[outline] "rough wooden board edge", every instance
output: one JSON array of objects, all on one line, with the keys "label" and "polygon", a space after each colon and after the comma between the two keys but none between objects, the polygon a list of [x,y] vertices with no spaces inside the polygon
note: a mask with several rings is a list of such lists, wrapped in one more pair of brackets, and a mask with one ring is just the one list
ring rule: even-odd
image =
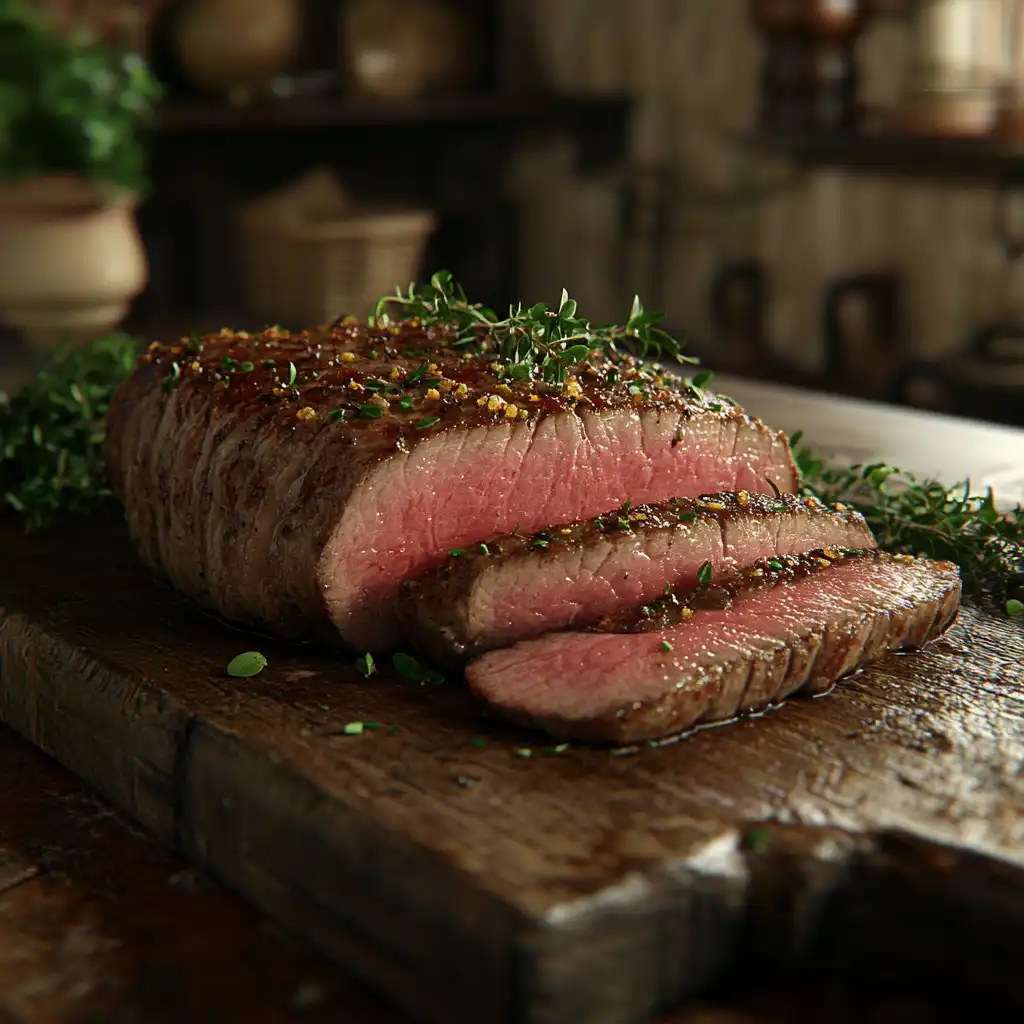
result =
[{"label": "rough wooden board edge", "polygon": [[[276,918],[420,1016],[440,1021],[629,1024],[719,979],[730,962],[748,969],[756,957],[774,971],[821,959],[822,949],[843,950],[830,965],[841,972],[875,970],[888,960],[929,975],[939,961],[974,986],[996,986],[1003,997],[1022,1003],[1012,970],[1024,951],[1024,884],[1018,867],[908,837],[852,836],[835,829],[767,828],[768,851],[743,850],[739,833],[730,828],[707,844],[702,858],[668,864],[532,922],[439,859],[326,796],[312,780],[262,757],[225,729],[197,720],[171,697],[135,683],[54,633],[0,607],[0,718],[80,776],[166,843],[176,845]],[[329,844],[354,872],[312,871],[311,844]],[[928,952],[923,963],[902,961],[892,936]],[[396,908],[413,905],[422,912],[396,921]],[[420,885],[400,869],[414,861]],[[253,858],[254,845],[273,856]]]},{"label": "rough wooden board edge", "polygon": [[[723,879],[687,863],[656,877],[637,876],[639,891],[617,890],[576,905],[544,922],[531,920],[434,855],[330,798],[311,780],[250,750],[237,735],[196,718],[165,693],[129,682],[116,670],[24,617],[0,610],[0,719],[89,783],[120,809],[243,894],[271,916],[399,1002],[417,1017],[440,1021],[551,1024],[584,1019],[593,1024],[620,1024],[644,1019],[655,1006],[702,988],[727,964],[742,912],[744,873],[727,857]],[[337,871],[322,871],[324,846],[336,851]],[[716,940],[703,932],[707,921],[714,921]],[[665,950],[680,958],[666,967]],[[702,955],[690,961],[686,953],[699,948]]]}]

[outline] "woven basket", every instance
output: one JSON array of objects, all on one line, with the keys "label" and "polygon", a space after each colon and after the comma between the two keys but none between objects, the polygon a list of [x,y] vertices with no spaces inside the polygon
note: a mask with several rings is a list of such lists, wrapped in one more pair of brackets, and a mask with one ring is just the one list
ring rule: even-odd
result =
[{"label": "woven basket", "polygon": [[426,211],[367,209],[348,212],[307,210],[283,216],[258,207],[240,213],[240,226],[243,242],[243,291],[248,311],[293,328],[329,323],[344,314],[364,318],[372,312],[380,297],[393,292],[397,284],[404,288],[418,275],[427,239],[436,226],[436,216]]}]

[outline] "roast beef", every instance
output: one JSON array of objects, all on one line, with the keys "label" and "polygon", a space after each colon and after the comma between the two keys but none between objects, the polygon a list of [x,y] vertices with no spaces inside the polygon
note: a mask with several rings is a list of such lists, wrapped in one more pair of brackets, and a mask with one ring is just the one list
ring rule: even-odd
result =
[{"label": "roast beef", "polygon": [[231,619],[264,624],[285,635],[340,636],[359,649],[384,650],[396,644],[395,600],[400,581],[438,565],[451,549],[466,547],[519,528],[530,533],[554,523],[588,518],[628,500],[640,503],[725,490],[794,491],[797,478],[786,440],[724,398],[691,386],[677,374],[614,351],[575,367],[561,383],[511,379],[486,345],[463,348],[447,332],[407,325],[383,330],[354,325],[290,334],[274,329],[253,336],[228,333],[152,347],[117,394],[109,413],[106,457],[140,554],[176,586]]},{"label": "roast beef", "polygon": [[822,693],[844,675],[892,650],[920,647],[945,630],[956,617],[960,591],[959,573],[954,565],[874,552],[836,558],[836,551],[788,560],[755,566],[736,589],[711,587],[684,600],[668,599],[597,626],[597,631],[559,631],[484,655],[468,666],[467,679],[474,693],[501,714],[517,722],[543,728],[554,736],[620,744],[663,737],[703,724],[729,720],[741,713],[769,708],[796,693]]},{"label": "roast beef", "polygon": [[400,607],[403,629],[414,646],[438,664],[454,664],[492,649],[572,625],[587,625],[606,615],[660,597],[666,588],[694,588],[702,567],[716,578],[768,556],[799,554],[821,547],[874,548],[874,538],[861,515],[842,506],[828,508],[817,499],[730,492],[622,508],[589,521],[564,524],[530,535],[519,532],[451,552],[441,568],[403,586]]}]

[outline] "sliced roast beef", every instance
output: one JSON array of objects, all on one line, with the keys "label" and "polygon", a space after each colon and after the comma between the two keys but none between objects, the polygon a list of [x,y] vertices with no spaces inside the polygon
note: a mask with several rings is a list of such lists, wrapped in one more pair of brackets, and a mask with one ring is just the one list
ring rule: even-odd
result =
[{"label": "sliced roast beef", "polygon": [[725,490],[794,491],[797,477],[787,442],[727,399],[690,386],[680,376],[614,351],[575,367],[561,383],[504,378],[505,369],[485,344],[460,348],[445,332],[408,325],[385,330],[347,325],[316,332],[218,335],[151,348],[115,398],[108,419],[107,464],[141,555],[176,586],[231,619],[265,624],[285,635],[339,636],[361,649],[385,649],[396,644],[395,600],[401,580],[439,565],[449,552],[519,528],[529,533],[554,523],[588,518],[628,500],[640,503]]},{"label": "sliced roast beef", "polygon": [[404,633],[415,647],[438,663],[454,664],[490,650],[569,626],[589,624],[608,614],[660,597],[666,588],[694,588],[703,566],[716,578],[768,556],[799,554],[823,547],[872,548],[876,545],[863,516],[842,506],[828,508],[817,499],[730,492],[622,508],[587,521],[560,525],[532,535],[516,533],[452,552],[440,569],[404,585],[400,605]]},{"label": "sliced roast beef", "polygon": [[954,565],[875,553],[836,558],[836,551],[800,558],[755,566],[737,588],[713,586],[682,601],[674,597],[601,624],[596,631],[561,631],[486,654],[469,665],[466,676],[474,693],[503,715],[517,722],[540,727],[557,737],[621,743],[664,737],[702,724],[729,720],[738,714],[768,708],[797,693],[821,693],[846,674],[892,650],[920,647],[949,627],[957,613],[960,590],[959,572]]}]

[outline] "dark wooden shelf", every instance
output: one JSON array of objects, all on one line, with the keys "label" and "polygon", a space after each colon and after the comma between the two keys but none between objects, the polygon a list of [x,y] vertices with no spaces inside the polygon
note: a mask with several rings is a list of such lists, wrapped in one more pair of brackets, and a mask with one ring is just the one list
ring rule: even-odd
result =
[{"label": "dark wooden shelf", "polygon": [[264,100],[242,107],[211,100],[168,100],[161,108],[156,128],[161,135],[238,133],[368,126],[432,126],[482,124],[567,124],[611,118],[622,122],[629,114],[630,100],[625,97],[571,97],[540,93],[472,93],[439,95],[402,100],[376,100],[330,94],[319,94],[276,100]]},{"label": "dark wooden shelf", "polygon": [[1024,143],[988,138],[958,138],[894,133],[879,130],[851,131],[758,131],[746,137],[745,142],[753,149],[792,159],[803,164],[932,177],[982,177],[996,178],[1024,173]]}]

